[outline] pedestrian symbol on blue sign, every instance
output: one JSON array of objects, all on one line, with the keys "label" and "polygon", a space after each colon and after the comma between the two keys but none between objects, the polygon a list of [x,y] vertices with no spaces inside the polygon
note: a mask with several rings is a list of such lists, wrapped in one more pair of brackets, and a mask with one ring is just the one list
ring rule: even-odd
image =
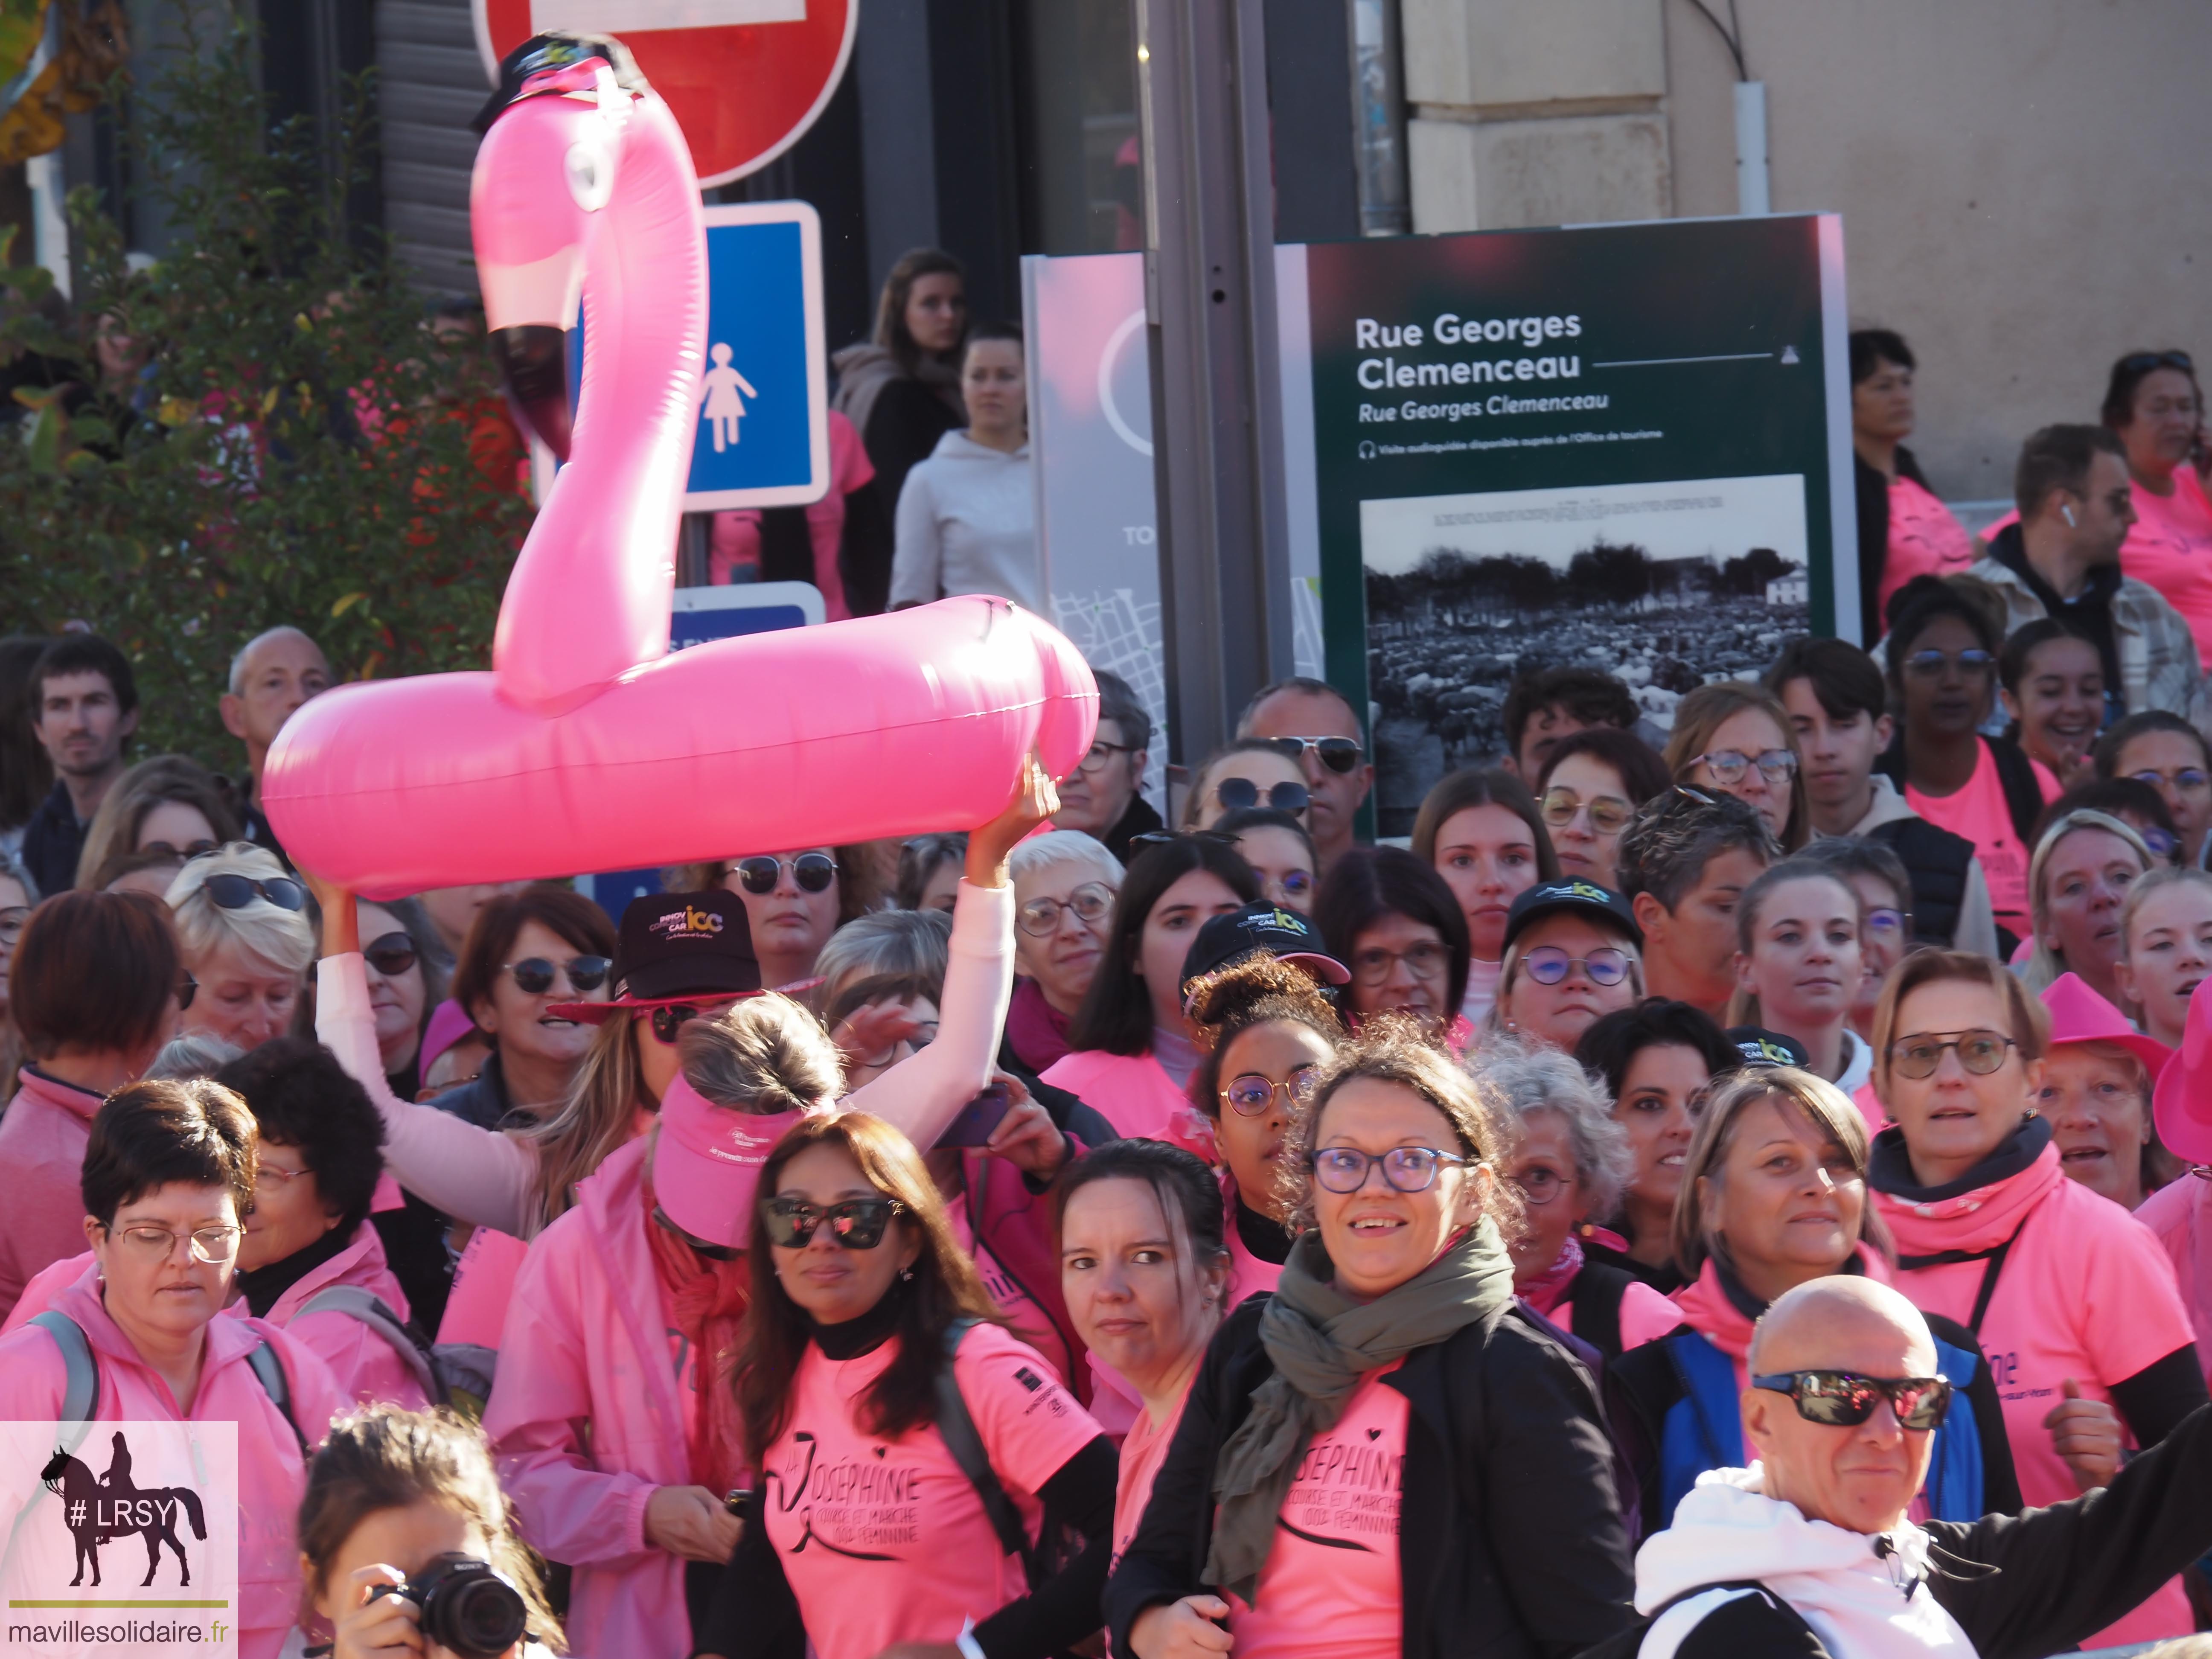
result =
[{"label": "pedestrian symbol on blue sign", "polygon": [[703,210],[708,264],[708,365],[702,374],[692,459],[683,507],[689,512],[802,504],[821,499],[829,487],[828,373],[823,342],[819,221],[812,207],[803,201],[717,205]]}]

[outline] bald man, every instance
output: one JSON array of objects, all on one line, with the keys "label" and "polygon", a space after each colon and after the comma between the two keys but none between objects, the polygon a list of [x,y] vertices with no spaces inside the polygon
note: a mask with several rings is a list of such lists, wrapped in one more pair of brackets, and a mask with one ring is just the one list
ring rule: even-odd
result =
[{"label": "bald man", "polygon": [[1972,1523],[1910,1522],[1906,1512],[1928,1472],[1936,1425],[1954,1402],[1936,1370],[1936,1347],[1924,1318],[1898,1291],[1870,1279],[1839,1276],[1813,1280],[1780,1297],[1757,1325],[1748,1358],[1753,1383],[1741,1399],[1746,1436],[1760,1460],[1751,1468],[1710,1472],[1638,1554],[1636,1607],[1654,1622],[1623,1659],[1901,1659],[1918,1654],[2027,1659],[2067,1649],[2112,1622],[2212,1545],[2212,1407],[2199,1408],[2157,1447],[2136,1457],[2105,1487],[2066,1503]]},{"label": "bald man", "polygon": [[260,807],[260,784],[267,754],[282,726],[302,703],[331,687],[333,676],[320,646],[298,628],[280,625],[248,641],[233,659],[228,691],[220,701],[220,714],[227,730],[244,744],[248,761],[246,838],[290,863]]}]

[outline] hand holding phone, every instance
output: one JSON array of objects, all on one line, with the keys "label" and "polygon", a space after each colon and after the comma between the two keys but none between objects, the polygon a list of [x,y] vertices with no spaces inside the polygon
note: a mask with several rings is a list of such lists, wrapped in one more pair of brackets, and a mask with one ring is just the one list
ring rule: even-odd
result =
[{"label": "hand holding phone", "polygon": [[965,1106],[935,1144],[940,1147],[985,1147],[1011,1106],[1011,1091],[1005,1080],[994,1080]]}]

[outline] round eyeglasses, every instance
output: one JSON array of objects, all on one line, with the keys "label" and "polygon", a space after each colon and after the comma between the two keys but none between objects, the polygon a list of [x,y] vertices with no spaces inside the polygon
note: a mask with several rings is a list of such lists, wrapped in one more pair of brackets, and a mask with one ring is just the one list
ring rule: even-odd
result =
[{"label": "round eyeglasses", "polygon": [[1476,1160],[1426,1147],[1400,1146],[1378,1155],[1346,1147],[1322,1148],[1310,1154],[1310,1163],[1316,1182],[1326,1190],[1341,1196],[1358,1192],[1366,1183],[1370,1170],[1380,1169],[1385,1185],[1400,1193],[1411,1194],[1428,1189],[1435,1182],[1438,1170],[1446,1165],[1466,1165]]},{"label": "round eyeglasses", "polygon": [[1990,1030],[1975,1030],[1947,1036],[1934,1033],[1915,1034],[1892,1042],[1889,1053],[1891,1065],[1901,1076],[1916,1080],[1933,1077],[1947,1051],[1956,1052],[1961,1067],[1971,1075],[1991,1075],[2004,1065],[2008,1051],[2016,1046],[2013,1038]]},{"label": "round eyeglasses", "polygon": [[1601,947],[1579,958],[1556,946],[1538,946],[1528,951],[1520,963],[1528,977],[1539,984],[1553,987],[1564,981],[1574,969],[1580,969],[1594,984],[1609,988],[1621,983],[1628,977],[1632,961],[1626,952],[1612,947]]},{"label": "round eyeglasses", "polygon": [[1310,1065],[1295,1069],[1279,1084],[1259,1073],[1240,1073],[1218,1091],[1220,1098],[1242,1116],[1257,1116],[1264,1114],[1279,1097],[1286,1113],[1310,1101],[1319,1076],[1319,1067]]},{"label": "round eyeglasses", "polygon": [[1073,889],[1065,901],[1047,896],[1035,898],[1022,905],[1017,914],[1016,923],[1022,932],[1034,938],[1047,938],[1058,929],[1064,912],[1071,912],[1087,927],[1097,923],[1111,909],[1115,897],[1115,890],[1102,881],[1087,882]]},{"label": "round eyeglasses", "polygon": [[1711,751],[1693,758],[1689,766],[1705,765],[1714,780],[1725,787],[1741,783],[1754,764],[1767,784],[1778,787],[1789,784],[1798,770],[1797,757],[1787,749],[1778,748],[1763,750],[1753,756],[1735,749]]}]

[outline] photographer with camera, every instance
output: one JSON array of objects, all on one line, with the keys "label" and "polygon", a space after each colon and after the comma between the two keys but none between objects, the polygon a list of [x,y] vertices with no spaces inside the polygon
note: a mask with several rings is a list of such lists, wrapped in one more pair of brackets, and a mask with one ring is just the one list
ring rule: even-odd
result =
[{"label": "photographer with camera", "polygon": [[302,1573],[315,1620],[336,1635],[329,1645],[303,1650],[336,1659],[362,1659],[404,1652],[434,1659],[537,1659],[567,1650],[560,1626],[547,1607],[533,1560],[513,1530],[488,1448],[478,1431],[447,1414],[380,1407],[338,1421],[310,1465],[298,1525]]}]

